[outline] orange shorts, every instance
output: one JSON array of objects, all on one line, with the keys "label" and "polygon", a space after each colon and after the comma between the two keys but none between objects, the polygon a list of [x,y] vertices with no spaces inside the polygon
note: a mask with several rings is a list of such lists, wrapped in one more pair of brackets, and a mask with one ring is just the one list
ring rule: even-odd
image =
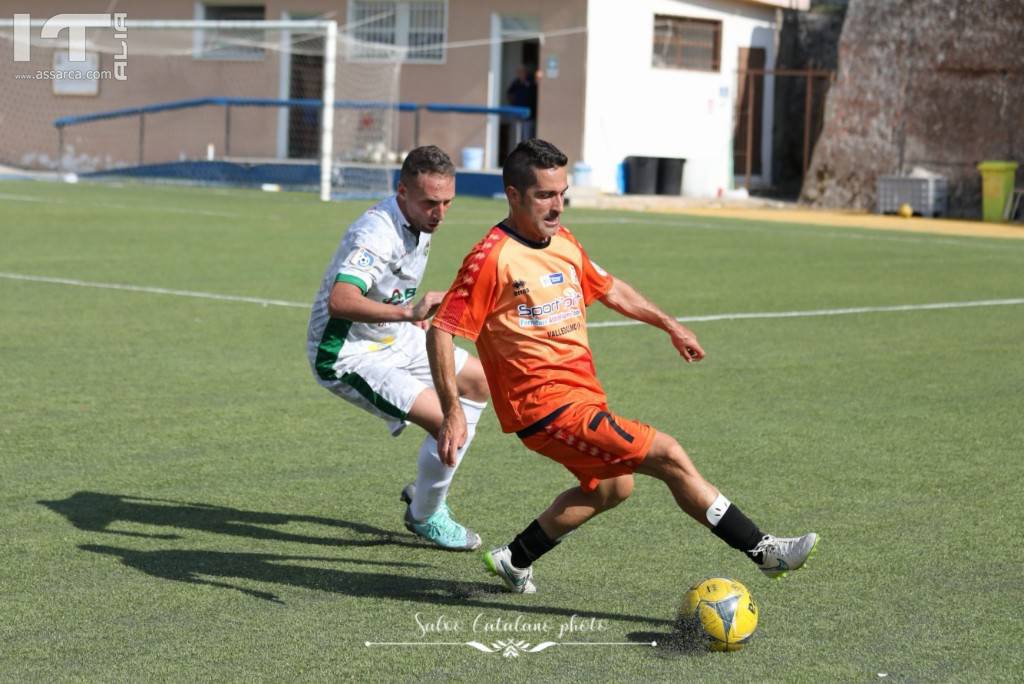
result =
[{"label": "orange shorts", "polygon": [[593,491],[602,480],[633,473],[648,453],[656,433],[650,425],[617,416],[609,412],[606,404],[566,404],[537,423],[517,433],[526,447],[560,463],[575,475],[584,491]]}]

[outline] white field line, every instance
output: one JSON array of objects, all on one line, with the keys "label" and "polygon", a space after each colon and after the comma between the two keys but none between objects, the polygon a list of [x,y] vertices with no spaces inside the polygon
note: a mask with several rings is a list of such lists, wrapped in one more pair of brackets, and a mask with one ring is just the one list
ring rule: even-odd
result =
[{"label": "white field line", "polygon": [[46,198],[27,195],[23,195],[0,193],[0,200],[11,201],[33,202],[36,203],[51,203],[51,201]]},{"label": "white field line", "polygon": [[213,300],[259,304],[263,306],[276,306],[296,308],[310,308],[310,304],[271,299],[183,290],[109,283],[103,283],[71,279],[0,272],[0,278],[22,281],[69,285],[79,287],[85,287],[177,296]]},{"label": "white field line", "polygon": [[[702,322],[736,320],[759,319],[797,318],[912,311],[952,309],[1001,306],[1024,305],[1024,298],[1010,299],[978,300],[973,301],[894,305],[871,307],[857,307],[796,311],[736,313],[717,314],[713,315],[676,317],[679,322]],[[623,327],[643,324],[637,321],[625,320],[623,321],[604,321],[588,323],[587,328]]]},{"label": "white field line", "polygon": [[132,211],[137,211],[141,213],[152,212],[191,215],[197,215],[227,218],[238,218],[242,215],[237,212],[232,212],[212,210],[192,209],[187,208],[136,204],[101,203],[90,203],[78,201],[70,201],[60,198],[42,197],[4,193],[0,193],[0,201],[14,201],[19,202],[42,203],[50,205],[65,205],[84,208],[99,208]]},{"label": "white field line", "polygon": [[[798,318],[948,309],[1024,305],[1024,298],[1010,298],[967,301],[842,308],[772,312],[749,312],[677,317],[679,322],[705,322],[739,320]],[[85,281],[73,279],[0,272],[0,278],[19,281],[35,282],[166,295],[272,306],[307,309],[311,307],[311,303],[294,302],[282,300],[153,287]],[[632,320],[588,322],[587,328],[605,328],[644,325],[640,322]]]}]

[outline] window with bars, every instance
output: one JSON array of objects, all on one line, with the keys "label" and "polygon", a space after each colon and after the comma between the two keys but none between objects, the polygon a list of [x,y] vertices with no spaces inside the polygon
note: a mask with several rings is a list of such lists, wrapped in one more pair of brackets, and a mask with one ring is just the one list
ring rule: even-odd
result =
[{"label": "window with bars", "polygon": [[349,4],[349,16],[348,23],[355,38],[368,44],[355,48],[354,58],[371,60],[383,56],[382,51],[374,51],[373,43],[408,47],[407,61],[417,63],[443,63],[445,59],[445,48],[447,21],[447,0],[353,0]]},{"label": "window with bars", "polygon": [[655,14],[652,65],[657,68],[681,69],[718,72],[720,68],[721,38],[722,23],[719,21]]},{"label": "window with bars", "polygon": [[[261,44],[266,40],[262,30],[234,30],[200,29],[197,33],[196,57],[201,59],[226,60],[259,60],[264,58],[264,50]],[[201,15],[196,18],[208,20],[227,21],[265,20],[265,7],[261,5],[220,5],[203,3],[200,7]]]}]

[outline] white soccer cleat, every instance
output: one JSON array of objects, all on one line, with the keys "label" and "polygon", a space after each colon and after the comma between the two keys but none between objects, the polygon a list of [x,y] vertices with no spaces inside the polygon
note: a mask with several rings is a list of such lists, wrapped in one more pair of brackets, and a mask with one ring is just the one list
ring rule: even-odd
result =
[{"label": "white soccer cleat", "polygon": [[536,593],[536,587],[532,581],[533,571],[532,566],[524,569],[517,568],[512,564],[510,551],[507,545],[483,553],[484,564],[491,573],[501,578],[509,590],[515,593],[529,594]]},{"label": "white soccer cleat", "polygon": [[761,555],[762,560],[758,564],[762,572],[770,578],[782,578],[789,572],[801,568],[812,554],[818,540],[818,535],[812,532],[800,537],[785,538],[768,535],[764,536],[757,546],[747,553],[754,556]]}]

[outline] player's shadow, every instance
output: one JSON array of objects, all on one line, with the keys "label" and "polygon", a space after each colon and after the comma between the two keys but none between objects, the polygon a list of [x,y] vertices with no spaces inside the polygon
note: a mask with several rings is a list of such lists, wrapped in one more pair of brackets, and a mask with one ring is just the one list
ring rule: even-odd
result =
[{"label": "player's shadow", "polygon": [[671,625],[669,621],[634,615],[573,610],[520,602],[503,604],[481,598],[501,594],[500,588],[495,582],[453,581],[383,572],[317,567],[298,563],[370,565],[391,569],[422,566],[422,564],[321,557],[189,550],[139,551],[102,545],[89,544],[78,547],[86,551],[117,557],[125,565],[157,578],[236,590],[254,598],[283,604],[279,596],[271,592],[244,587],[240,583],[255,582],[292,586],[310,590],[334,592],[355,597],[417,602],[464,607],[471,606],[486,609],[504,609],[518,613],[619,620]]},{"label": "player's shadow", "polygon": [[[670,625],[669,621],[640,616],[611,613],[594,613],[518,602],[501,604],[484,598],[502,594],[498,582],[460,582],[396,574],[394,570],[429,566],[417,563],[308,556],[190,550],[142,551],[88,543],[79,547],[86,551],[114,556],[125,565],[157,578],[235,590],[255,598],[280,604],[277,594],[244,586],[248,582],[270,583],[376,599],[389,599],[464,607],[474,606],[486,609],[505,609],[526,614],[591,617]],[[37,502],[63,516],[78,529],[116,535],[156,539],[182,539],[180,534],[140,532],[116,529],[122,523],[207,532],[265,540],[293,542],[335,547],[365,547],[393,545],[423,548],[413,536],[360,523],[313,516],[258,512],[198,503],[82,491],[62,500]],[[299,534],[272,528],[294,523],[320,525],[363,536],[357,539]],[[382,567],[382,572],[312,566],[308,563]]]},{"label": "player's shadow", "polygon": [[[180,539],[181,535],[172,533],[161,534],[110,529],[118,523],[130,523],[158,527],[195,530],[256,539],[333,546],[363,547],[385,545],[420,547],[412,535],[361,523],[314,516],[259,512],[199,503],[80,491],[63,500],[37,502],[65,517],[77,529],[133,537],[164,539]],[[354,533],[360,538],[344,538],[293,533],[274,528],[291,524],[313,524]]]}]

